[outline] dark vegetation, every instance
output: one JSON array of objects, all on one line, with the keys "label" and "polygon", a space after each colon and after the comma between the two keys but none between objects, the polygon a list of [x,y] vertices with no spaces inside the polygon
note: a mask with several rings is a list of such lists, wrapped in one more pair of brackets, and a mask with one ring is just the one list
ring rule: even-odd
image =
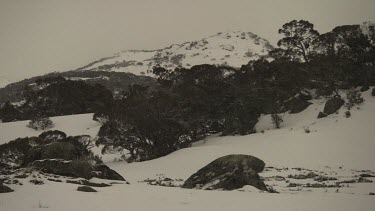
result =
[{"label": "dark vegetation", "polygon": [[[70,81],[60,77],[44,78],[37,80],[35,90],[29,85],[23,92],[27,102],[18,107],[6,102],[0,111],[0,116],[5,122],[17,119],[30,119],[33,115],[42,116],[62,115],[95,112],[94,119],[103,123],[98,135],[97,144],[105,144],[104,151],[123,147],[129,151],[129,161],[139,161],[157,158],[168,154],[180,148],[188,147],[193,143],[203,139],[208,135],[218,133],[222,135],[244,135],[256,132],[254,128],[261,114],[271,114],[276,128],[282,127],[282,114],[286,112],[297,113],[309,106],[311,97],[326,97],[330,99],[329,104],[321,113],[322,117],[335,112],[345,103],[338,94],[338,89],[355,89],[360,86],[363,91],[375,85],[375,30],[372,25],[365,34],[359,25],[349,25],[339,26],[324,34],[319,34],[312,23],[303,20],[299,21],[294,20],[283,25],[279,32],[283,37],[278,43],[278,48],[271,51],[267,57],[252,61],[238,69],[225,66],[217,66],[204,64],[188,68],[165,69],[161,67],[154,67],[152,72],[157,78],[156,84],[145,80],[140,83],[123,82],[121,86],[109,79],[108,83],[118,85],[101,85],[80,81]],[[357,91],[349,95],[349,108],[361,101]],[[102,72],[103,76],[112,77],[113,72]],[[116,92],[115,98],[111,95]],[[266,59],[270,57],[274,60]]]},{"label": "dark vegetation", "polygon": [[[318,97],[322,96],[330,98],[335,106],[329,106],[323,116],[337,111],[336,105],[342,106],[344,101],[338,96],[338,90],[360,87],[367,87],[375,85],[375,51],[374,28],[368,28],[368,34],[364,34],[359,25],[349,25],[336,27],[330,32],[321,35],[309,21],[292,21],[283,25],[279,32],[283,37],[278,43],[279,48],[274,49],[270,53],[274,60],[261,59],[252,61],[238,69],[223,66],[203,65],[194,66],[189,69],[181,68],[170,70],[159,67],[155,67],[151,72],[157,76],[158,87],[152,89],[138,85],[130,86],[127,93],[120,99],[115,100],[111,108],[96,113],[94,118],[104,123],[100,130],[98,143],[106,145],[104,150],[116,148],[124,148],[130,151],[130,160],[147,160],[162,156],[202,139],[210,134],[219,133],[223,135],[232,135],[237,134],[244,135],[255,132],[254,127],[261,114],[271,114],[275,127],[279,128],[283,120],[281,114],[288,111],[298,113],[310,105],[309,101],[313,96]],[[355,92],[348,97],[350,104],[357,103],[361,100]],[[330,107],[335,111],[329,111]]]},{"label": "dark vegetation", "polygon": [[63,132],[55,130],[56,131],[50,131],[44,132],[37,137],[33,137],[19,138],[2,145],[0,145],[0,164],[4,164],[4,170],[6,166],[14,168],[25,167],[31,165],[34,161],[48,159],[57,159],[70,160],[82,162],[100,163],[101,162],[99,158],[93,155],[93,153],[89,149],[95,145],[90,136],[85,135],[79,136],[68,136]]}]

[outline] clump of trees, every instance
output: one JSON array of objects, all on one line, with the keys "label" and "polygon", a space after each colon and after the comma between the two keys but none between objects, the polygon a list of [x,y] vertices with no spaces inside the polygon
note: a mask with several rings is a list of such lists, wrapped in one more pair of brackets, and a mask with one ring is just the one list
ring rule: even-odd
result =
[{"label": "clump of trees", "polygon": [[75,81],[67,80],[63,77],[57,76],[55,77],[49,77],[36,80],[34,84],[25,86],[21,94],[24,96],[24,102],[17,106],[14,105],[9,102],[5,103],[0,109],[0,118],[3,122],[7,122],[17,120],[23,120],[32,119],[32,124],[40,122],[45,122],[45,117],[76,114],[87,113],[93,113],[111,105],[113,97],[111,92],[103,86],[98,84],[91,85],[86,83],[83,81]]},{"label": "clump of trees", "polygon": [[56,130],[48,131],[42,133],[36,137],[19,138],[2,145],[0,145],[0,163],[15,168],[22,167],[26,167],[34,161],[42,159],[55,159],[78,160],[82,160],[93,163],[101,163],[100,157],[95,156],[90,149],[91,147],[95,146],[92,138],[86,135],[80,136],[67,136],[64,132]]},{"label": "clump of trees", "polygon": [[[340,26],[325,34],[321,34],[315,29],[313,24],[304,20],[294,20],[285,24],[279,29],[279,33],[283,36],[278,43],[278,48],[271,51],[269,56],[258,60],[252,61],[238,69],[228,67],[209,65],[199,65],[189,68],[178,68],[171,70],[160,67],[154,67],[152,72],[157,78],[158,86],[152,89],[138,85],[131,86],[121,99],[115,100],[110,107],[96,113],[93,118],[104,123],[100,130],[98,143],[106,146],[103,150],[109,150],[115,148],[124,148],[129,150],[129,161],[140,161],[156,158],[165,155],[183,147],[187,147],[210,134],[219,133],[223,135],[245,135],[255,132],[255,126],[261,114],[271,114],[273,122],[278,129],[283,121],[282,114],[293,108],[303,109],[309,105],[308,90],[316,90],[317,95],[336,96],[339,89],[347,89],[351,87],[375,85],[375,63],[374,28],[368,27],[366,34],[359,25]],[[358,99],[358,93],[349,99]],[[274,59],[264,59],[270,57]]]},{"label": "clump of trees", "polygon": [[54,124],[50,118],[46,117],[37,117],[30,120],[30,121],[27,126],[27,127],[31,128],[35,130],[42,130],[49,129],[54,127]]}]

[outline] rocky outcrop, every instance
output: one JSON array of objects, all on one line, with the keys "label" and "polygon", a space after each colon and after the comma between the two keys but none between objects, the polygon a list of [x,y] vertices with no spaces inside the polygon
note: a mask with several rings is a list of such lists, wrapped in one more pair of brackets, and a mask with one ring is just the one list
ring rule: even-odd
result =
[{"label": "rocky outcrop", "polygon": [[92,166],[92,173],[93,177],[94,177],[102,179],[115,180],[125,181],[125,179],[119,174],[115,171],[111,169],[107,166],[102,164],[103,165],[98,165]]},{"label": "rocky outcrop", "polygon": [[72,143],[66,142],[56,142],[50,144],[32,148],[28,154],[24,162],[25,164],[30,163],[31,163],[36,160],[53,159],[73,160],[76,159],[76,155],[79,150]]},{"label": "rocky outcrop", "polygon": [[253,156],[249,155],[228,155],[219,158],[210,163],[188,178],[185,182],[182,187],[185,188],[191,189],[195,188],[200,189],[214,190],[215,189],[228,190],[232,190],[241,188],[246,185],[250,185],[255,187],[260,190],[267,191],[266,185],[264,183],[260,178],[258,173],[264,170],[265,164],[262,160]]},{"label": "rocky outcrop", "polygon": [[59,159],[47,159],[43,160],[37,160],[32,163],[32,167],[43,172],[57,175],[66,176],[77,178],[81,178],[90,179],[94,177],[102,179],[115,180],[126,181],[122,176],[115,171],[111,169],[105,165],[97,165],[91,166],[88,162],[84,161],[70,161]]},{"label": "rocky outcrop", "polygon": [[86,192],[98,192],[96,190],[91,187],[87,186],[79,186],[77,189],[77,191]]},{"label": "rocky outcrop", "polygon": [[39,160],[35,161],[32,163],[32,167],[37,169],[43,172],[57,175],[73,177],[77,178],[81,177],[82,178],[88,179],[92,178],[91,166],[88,162],[82,161],[68,161],[60,159],[46,159],[44,160]]},{"label": "rocky outcrop", "polygon": [[292,99],[286,103],[287,110],[290,110],[291,115],[292,114],[299,113],[305,110],[308,106],[312,104],[313,103],[308,102],[308,98],[299,96]]},{"label": "rocky outcrop", "polygon": [[342,106],[343,104],[344,106],[345,101],[338,96],[336,96],[333,98],[328,100],[325,104],[323,112],[319,113],[318,118],[322,118],[337,112]]},{"label": "rocky outcrop", "polygon": [[13,190],[7,186],[3,185],[3,184],[0,180],[0,193],[7,193],[15,191]]}]

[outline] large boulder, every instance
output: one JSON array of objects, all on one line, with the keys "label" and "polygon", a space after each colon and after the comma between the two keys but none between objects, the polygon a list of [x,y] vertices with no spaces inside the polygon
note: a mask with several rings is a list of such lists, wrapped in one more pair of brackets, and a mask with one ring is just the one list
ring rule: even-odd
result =
[{"label": "large boulder", "polygon": [[56,142],[37,147],[32,148],[26,157],[24,163],[26,165],[35,161],[35,160],[54,159],[73,160],[75,159],[79,149],[71,143],[67,142]]},{"label": "large boulder", "polygon": [[103,164],[102,165],[98,165],[92,166],[92,171],[93,177],[96,177],[101,179],[116,180],[125,181],[125,179],[119,174],[115,171],[111,169],[107,166]]},{"label": "large boulder", "polygon": [[15,191],[13,190],[7,186],[3,185],[3,184],[0,180],[0,193],[7,193]]},{"label": "large boulder", "polygon": [[79,177],[83,178],[88,179],[92,178],[92,172],[91,166],[88,162],[82,161],[70,161],[59,159],[46,159],[44,160],[37,160],[32,163],[32,167],[33,167],[43,172],[57,175],[73,177],[77,178]]},{"label": "large boulder", "polygon": [[111,169],[105,165],[95,165],[93,166],[89,163],[85,161],[70,161],[59,159],[46,159],[44,160],[38,160],[33,162],[32,165],[35,168],[43,172],[57,175],[66,176],[77,178],[81,178],[90,179],[94,177],[102,179],[115,180],[126,181],[122,176],[115,171]]},{"label": "large boulder", "polygon": [[77,189],[77,191],[86,192],[98,192],[96,190],[91,187],[87,186],[79,186]]},{"label": "large boulder", "polygon": [[229,155],[221,157],[217,159],[210,163],[188,178],[185,182],[182,187],[184,188],[193,189],[191,188],[214,190],[212,189],[232,190],[241,188],[246,185],[255,186],[257,189],[267,191],[266,185],[264,183],[260,178],[258,173],[264,170],[265,164],[262,160],[253,156],[249,155]]},{"label": "large boulder", "polygon": [[297,97],[292,99],[286,103],[287,110],[290,110],[291,115],[292,114],[299,113],[306,109],[308,106],[312,104],[313,103],[307,102],[309,101],[302,97]]},{"label": "large boulder", "polygon": [[338,96],[336,96],[333,98],[328,100],[325,104],[323,112],[322,113],[324,114],[320,114],[319,113],[318,118],[322,118],[334,113],[335,113],[344,105],[345,101]]}]

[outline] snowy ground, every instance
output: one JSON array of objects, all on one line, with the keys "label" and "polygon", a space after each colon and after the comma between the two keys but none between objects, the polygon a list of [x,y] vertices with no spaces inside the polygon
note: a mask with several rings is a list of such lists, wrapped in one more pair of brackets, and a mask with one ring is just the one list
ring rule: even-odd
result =
[{"label": "snowy ground", "polygon": [[[269,116],[263,116],[257,126],[258,133],[246,136],[209,137],[190,148],[180,150],[162,158],[140,163],[110,162],[114,156],[103,156],[109,165],[132,184],[117,184],[110,187],[96,188],[99,193],[84,193],[76,191],[77,185],[64,183],[59,183],[46,180],[44,185],[34,185],[25,180],[22,185],[10,185],[16,192],[0,195],[0,210],[28,210],[45,207],[51,210],[113,210],[118,209],[141,210],[264,210],[373,210],[375,206],[375,196],[368,194],[375,191],[375,177],[368,177],[359,182],[361,174],[375,175],[375,145],[373,125],[375,125],[375,99],[368,91],[362,94],[366,101],[358,107],[352,108],[350,118],[344,118],[345,107],[339,113],[319,120],[315,116],[323,110],[324,100],[317,100],[307,109],[299,114],[285,114],[282,129],[274,130]],[[149,185],[143,181],[149,178],[154,179],[165,177],[180,181],[185,179],[213,160],[223,155],[240,153],[254,155],[265,161],[266,169],[261,175],[267,185],[274,187],[281,194],[260,193],[253,188],[245,187],[241,190],[233,191],[217,191],[187,190],[176,187],[165,187]],[[101,125],[91,120],[92,114],[51,118],[57,126],[53,129],[61,130],[70,135],[86,134],[94,136]],[[0,123],[0,144],[18,137],[38,135],[36,132],[26,127],[27,122]],[[318,181],[312,178],[296,179],[299,175],[305,176],[313,173],[324,178],[331,178],[336,180]],[[315,185],[327,185],[322,188],[310,187]],[[339,188],[333,185],[340,181]],[[310,133],[304,132],[308,128]]]}]

